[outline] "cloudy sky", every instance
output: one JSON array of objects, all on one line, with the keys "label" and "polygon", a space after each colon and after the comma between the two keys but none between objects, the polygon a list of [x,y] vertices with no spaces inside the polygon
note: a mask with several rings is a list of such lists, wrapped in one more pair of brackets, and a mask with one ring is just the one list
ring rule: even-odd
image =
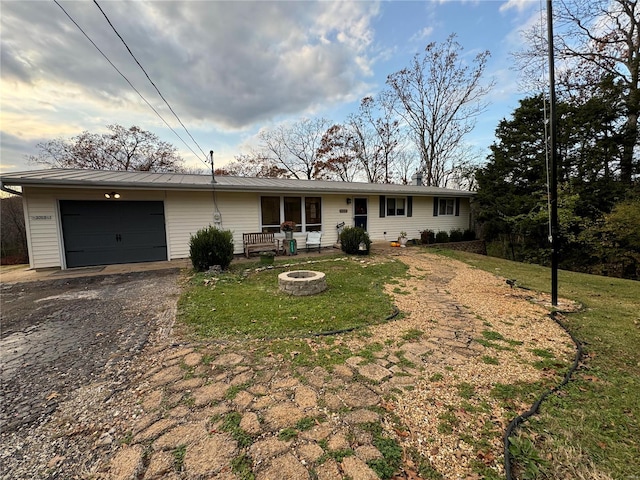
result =
[{"label": "cloudy sky", "polygon": [[[519,92],[510,54],[520,46],[519,31],[530,23],[540,21],[539,0],[455,0],[370,2],[292,1],[97,1],[102,9],[204,152],[214,149],[216,166],[222,166],[253,144],[259,129],[306,117],[324,117],[338,123],[357,108],[360,98],[383,90],[387,76],[407,66],[415,53],[422,51],[430,41],[441,42],[454,32],[470,59],[482,49],[492,52],[487,74],[496,80],[489,111],[481,118],[469,141],[481,150],[490,146],[497,123],[511,113],[525,93]],[[1,116],[1,171],[43,168],[26,162],[25,156],[36,152],[35,144],[54,138],[69,138],[83,131],[102,132],[107,124],[136,125],[176,145],[189,167],[204,167],[200,151],[178,123],[92,1],[59,1],[4,0],[0,2],[1,68],[0,108]],[[199,156],[194,155],[95,48],[59,6],[66,11],[102,51]]]}]

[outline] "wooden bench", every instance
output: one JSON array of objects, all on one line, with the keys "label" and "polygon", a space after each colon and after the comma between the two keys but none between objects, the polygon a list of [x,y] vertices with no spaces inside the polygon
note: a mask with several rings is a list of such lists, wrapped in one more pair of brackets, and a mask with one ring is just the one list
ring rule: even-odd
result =
[{"label": "wooden bench", "polygon": [[248,258],[251,251],[273,251],[277,254],[279,250],[279,240],[275,240],[274,233],[243,233],[243,246],[246,257]]}]

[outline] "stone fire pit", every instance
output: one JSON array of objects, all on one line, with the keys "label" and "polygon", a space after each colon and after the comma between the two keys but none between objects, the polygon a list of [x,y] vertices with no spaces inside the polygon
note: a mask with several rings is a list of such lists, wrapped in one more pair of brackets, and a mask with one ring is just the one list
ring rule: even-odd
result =
[{"label": "stone fire pit", "polygon": [[284,272],[278,275],[278,282],[280,290],[286,293],[296,296],[304,296],[318,294],[325,290],[327,287],[325,274],[321,272],[305,270]]}]

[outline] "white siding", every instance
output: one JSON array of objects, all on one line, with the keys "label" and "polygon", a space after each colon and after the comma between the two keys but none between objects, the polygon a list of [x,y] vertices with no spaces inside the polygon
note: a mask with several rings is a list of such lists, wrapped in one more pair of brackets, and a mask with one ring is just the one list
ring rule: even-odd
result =
[{"label": "white siding", "polygon": [[464,230],[469,228],[470,220],[470,213],[469,198],[460,198],[460,216],[433,216],[433,197],[413,197],[412,217],[400,216],[386,216],[380,219],[379,212],[379,196],[371,196],[369,200],[368,217],[368,232],[372,240],[384,240],[393,241],[397,239],[401,231],[406,231],[409,239],[420,238],[420,231],[428,229],[437,232],[442,230],[448,232],[453,229],[459,229]]},{"label": "white siding", "polygon": [[[331,246],[337,242],[338,237],[336,225],[340,223],[344,222],[346,226],[353,226],[353,204],[347,204],[347,200],[348,196],[342,195],[329,195],[323,197],[323,209],[322,246]],[[346,213],[340,211],[346,209]]]},{"label": "white siding", "polygon": [[[177,192],[169,191],[165,204],[165,213],[170,249],[170,259],[189,258],[189,243],[191,235],[195,234],[199,229],[214,225],[214,206],[212,192]],[[234,253],[238,254],[243,252],[242,241],[242,233],[258,232],[260,224],[259,211],[259,195],[255,193],[216,193],[217,208],[221,214],[221,228],[232,231],[234,240]]]}]

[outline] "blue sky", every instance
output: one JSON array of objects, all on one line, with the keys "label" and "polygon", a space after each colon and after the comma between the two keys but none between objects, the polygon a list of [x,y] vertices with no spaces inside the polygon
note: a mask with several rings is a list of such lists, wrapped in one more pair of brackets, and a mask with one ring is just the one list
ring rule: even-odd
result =
[{"label": "blue sky", "polygon": [[[510,53],[521,47],[519,31],[540,19],[540,0],[470,1],[317,2],[309,1],[267,2],[172,1],[97,1],[205,153],[214,149],[216,166],[222,166],[255,145],[258,130],[305,117],[325,117],[337,123],[356,110],[361,98],[384,89],[386,76],[401,69],[431,41],[441,42],[454,32],[469,59],[483,49],[492,52],[486,75],[497,83],[488,98],[490,106],[467,141],[484,152],[493,141],[497,123],[512,112],[526,93],[519,91],[517,71],[513,70]],[[68,138],[85,130],[101,133],[107,124],[137,125],[176,145],[189,167],[204,167],[201,154],[198,158],[174,135],[85,38],[53,1],[0,1],[1,76],[1,172],[40,168],[26,162],[25,155],[36,154],[35,144],[54,138]],[[197,153],[197,149],[140,71],[93,2],[60,1],[61,5]]]}]

